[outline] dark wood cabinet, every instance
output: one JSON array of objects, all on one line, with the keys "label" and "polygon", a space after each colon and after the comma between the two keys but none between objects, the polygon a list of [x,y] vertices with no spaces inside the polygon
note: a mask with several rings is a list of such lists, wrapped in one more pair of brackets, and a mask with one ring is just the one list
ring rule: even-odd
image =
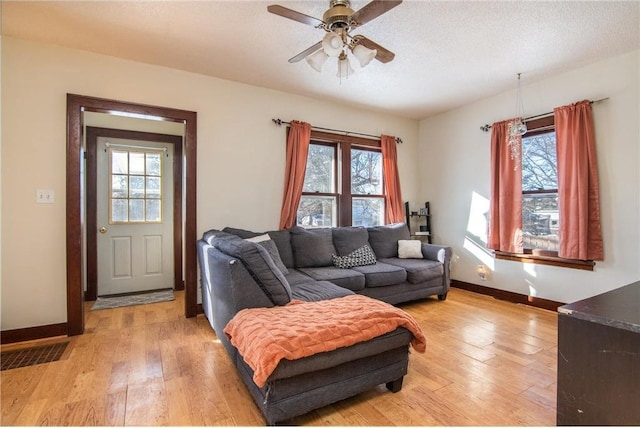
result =
[{"label": "dark wood cabinet", "polygon": [[557,425],[640,425],[640,281],[603,294],[558,308],[558,373],[557,396]]}]

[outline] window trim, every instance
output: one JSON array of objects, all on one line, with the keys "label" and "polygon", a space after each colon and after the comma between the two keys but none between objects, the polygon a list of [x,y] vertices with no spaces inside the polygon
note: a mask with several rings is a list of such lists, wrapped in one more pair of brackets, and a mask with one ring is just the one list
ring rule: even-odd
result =
[{"label": "window trim", "polygon": [[[544,265],[593,271],[596,263],[592,260],[587,260],[567,259],[559,257],[557,251],[551,251],[526,249],[521,253],[513,253],[494,250],[494,256],[496,259]],[[528,131],[522,137],[529,137],[549,132],[555,129],[555,123],[553,115],[543,117],[525,121]],[[539,192],[537,191],[522,191],[522,195]],[[544,190],[544,193],[549,193],[549,190]]]},{"label": "window trim", "polygon": [[[311,130],[310,144],[334,146],[336,151],[336,194],[330,193],[326,194],[322,193],[302,192],[302,196],[336,196],[337,206],[337,214],[336,225],[339,227],[346,226],[350,226],[352,222],[352,200],[350,176],[351,176],[351,157],[350,153],[352,148],[382,152],[381,140],[377,140],[349,135],[344,135],[321,131]],[[382,195],[354,195],[357,197],[368,197],[384,198],[384,182]],[[350,162],[346,162],[347,158]]]}]

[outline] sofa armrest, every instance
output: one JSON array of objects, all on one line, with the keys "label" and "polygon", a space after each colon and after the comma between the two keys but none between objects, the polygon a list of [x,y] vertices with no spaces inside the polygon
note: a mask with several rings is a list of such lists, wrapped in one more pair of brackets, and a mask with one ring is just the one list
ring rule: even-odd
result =
[{"label": "sofa armrest", "polygon": [[448,264],[450,262],[452,255],[452,248],[444,246],[432,244],[422,243],[422,253],[424,258],[430,260],[438,261],[444,264]]},{"label": "sofa armrest", "polygon": [[442,301],[445,297],[450,287],[450,268],[453,252],[452,247],[443,246],[432,244],[422,243],[422,249],[423,257],[426,259],[442,262],[444,270],[443,283],[443,291],[442,295],[444,298],[439,297]]}]

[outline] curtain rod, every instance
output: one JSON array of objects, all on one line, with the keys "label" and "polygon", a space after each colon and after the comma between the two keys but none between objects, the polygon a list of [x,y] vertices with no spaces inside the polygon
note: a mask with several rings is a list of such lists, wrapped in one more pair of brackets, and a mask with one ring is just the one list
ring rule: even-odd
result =
[{"label": "curtain rod", "polygon": [[[335,133],[342,133],[346,135],[356,135],[369,137],[377,139],[380,139],[380,136],[362,133],[349,131],[339,130],[327,128],[312,126],[311,128],[315,130],[329,131]],[[277,126],[281,126],[283,124],[290,125],[290,122],[284,121],[278,118],[279,119],[271,119]],[[397,144],[402,144],[403,142],[399,137],[395,137]]]},{"label": "curtain rod", "polygon": [[[531,120],[548,116],[553,115],[553,111],[536,115],[524,118],[523,119],[524,122]],[[485,132],[487,132],[491,129],[492,125],[486,124],[482,126],[481,125],[480,129]],[[605,97],[607,98],[597,99],[599,100],[590,101],[590,104],[598,103],[609,99],[609,97]]]}]

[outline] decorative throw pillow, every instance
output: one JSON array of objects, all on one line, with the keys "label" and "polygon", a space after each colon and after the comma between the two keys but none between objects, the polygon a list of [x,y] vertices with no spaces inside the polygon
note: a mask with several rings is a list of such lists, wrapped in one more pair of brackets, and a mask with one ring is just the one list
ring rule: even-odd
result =
[{"label": "decorative throw pillow", "polygon": [[365,245],[344,256],[338,256],[334,254],[332,256],[332,261],[333,265],[339,268],[344,269],[352,267],[369,265],[376,264],[376,257],[369,245]]},{"label": "decorative throw pillow", "polygon": [[289,272],[287,268],[284,264],[281,258],[277,247],[275,243],[268,234],[264,234],[256,237],[245,239],[248,241],[256,243],[264,247],[272,258],[274,262],[280,271],[286,276]]},{"label": "decorative throw pillow", "polygon": [[422,246],[422,242],[418,240],[398,240],[398,257],[402,259],[413,258],[418,258],[422,260],[423,256],[421,248]]}]

